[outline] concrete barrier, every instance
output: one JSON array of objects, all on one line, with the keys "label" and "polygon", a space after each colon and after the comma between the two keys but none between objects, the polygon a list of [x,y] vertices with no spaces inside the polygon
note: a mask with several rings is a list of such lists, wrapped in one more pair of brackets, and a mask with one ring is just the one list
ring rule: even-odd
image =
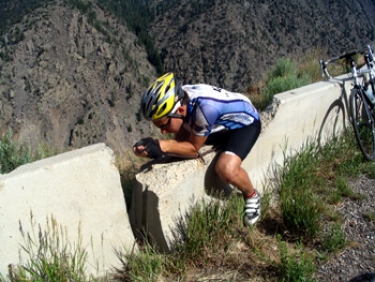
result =
[{"label": "concrete barrier", "polygon": [[[243,161],[243,166],[249,174],[256,188],[262,192],[274,176],[274,168],[284,162],[284,156],[289,156],[299,150],[309,139],[324,143],[327,139],[341,132],[343,128],[348,127],[348,100],[350,84],[345,80],[346,76],[340,76],[344,81],[334,80],[313,84],[276,95],[272,104],[267,110],[261,113],[263,128],[260,136],[250,155]],[[205,156],[206,161],[198,159],[162,164],[150,164],[145,170],[136,175],[136,179],[130,216],[133,228],[136,236],[147,236],[154,239],[161,250],[168,251],[172,250],[176,241],[183,230],[184,220],[193,204],[203,201],[211,201],[206,192],[212,188],[231,189],[227,185],[219,180],[214,170],[215,152]]]},{"label": "concrete barrier", "polygon": [[135,242],[127,214],[124,196],[121,185],[119,173],[114,163],[113,151],[103,144],[97,144],[85,148],[69,152],[19,167],[11,173],[0,176],[0,272],[5,278],[8,272],[8,265],[25,264],[29,258],[23,247],[27,248],[29,234],[37,246],[42,235],[54,239],[59,237],[61,249],[64,241],[69,243],[72,250],[79,245],[87,250],[87,273],[99,277],[121,263],[115,251],[124,252],[129,251],[134,246]]},{"label": "concrete barrier", "polygon": [[[213,200],[205,191],[215,189],[229,192],[233,189],[219,179],[214,169],[215,153],[208,153],[202,159],[182,160],[171,159],[168,163],[147,163],[136,177],[131,207],[128,217],[118,170],[115,166],[113,152],[101,143],[22,166],[8,174],[0,176],[0,273],[5,276],[9,265],[24,264],[29,257],[23,248],[27,241],[24,236],[28,234],[37,241],[39,229],[53,233],[55,227],[61,228],[72,247],[80,245],[86,249],[88,256],[88,273],[100,277],[120,263],[115,251],[130,252],[133,248],[137,250],[134,236],[141,237],[145,235],[154,240],[161,250],[171,251],[183,232],[185,219],[191,207],[196,203]],[[243,163],[256,187],[261,191],[270,183],[274,167],[283,163],[284,154],[290,155],[299,150],[308,139],[314,139],[323,143],[331,136],[340,132],[348,125],[348,98],[350,83],[329,80],[278,94],[269,108],[261,114],[263,128],[258,141],[250,154]]]},{"label": "concrete barrier", "polygon": [[273,177],[272,173],[273,168],[278,165],[282,165],[284,160],[284,155],[289,156],[300,150],[307,141],[312,140],[323,144],[330,138],[341,133],[343,129],[350,125],[349,118],[349,109],[348,101],[351,85],[346,74],[330,81],[316,83],[281,93],[275,96],[273,108],[262,113],[262,118],[266,121],[260,137],[249,156],[243,163],[250,176],[254,181],[256,186],[261,190],[268,184],[269,179]]}]

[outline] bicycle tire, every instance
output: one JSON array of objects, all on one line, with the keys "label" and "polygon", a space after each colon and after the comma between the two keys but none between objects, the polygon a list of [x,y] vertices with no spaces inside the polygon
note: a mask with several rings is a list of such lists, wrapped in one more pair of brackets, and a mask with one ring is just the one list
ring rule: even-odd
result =
[{"label": "bicycle tire", "polygon": [[[363,155],[367,160],[371,161],[375,160],[375,135],[374,112],[366,101],[363,101],[360,89],[353,89],[350,96],[350,109],[351,119],[358,145]],[[365,106],[368,110],[366,111]]]}]

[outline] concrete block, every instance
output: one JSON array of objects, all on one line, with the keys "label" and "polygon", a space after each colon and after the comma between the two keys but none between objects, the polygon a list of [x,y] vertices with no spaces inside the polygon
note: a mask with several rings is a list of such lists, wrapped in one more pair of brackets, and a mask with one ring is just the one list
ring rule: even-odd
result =
[{"label": "concrete block", "polygon": [[[48,230],[54,224],[59,226],[66,231],[66,239],[72,246],[77,246],[79,240],[87,252],[87,274],[91,274],[97,277],[103,275],[114,266],[121,266],[115,251],[129,251],[133,248],[135,241],[130,225],[118,170],[115,165],[113,151],[104,144],[97,144],[85,148],[69,152],[22,166],[7,175],[0,175],[0,272],[3,276],[7,276],[7,266],[11,264],[16,265],[25,263],[29,257],[21,247],[26,243],[20,231],[21,227],[24,234],[38,237],[39,224],[42,231]],[[29,218],[32,213],[32,222]]]},{"label": "concrete block", "polygon": [[[212,161],[216,154],[213,152],[204,156],[204,160],[200,159],[182,160],[177,162],[153,164],[145,171],[136,175],[136,179],[134,187],[131,207],[129,214],[136,238],[146,235],[154,241],[161,251],[171,251],[175,247],[175,243],[179,241],[183,232],[186,216],[194,205],[203,201],[207,203],[218,199],[208,196],[207,191],[216,188],[223,189],[224,192],[233,189],[229,186],[221,181],[213,170]],[[206,178],[206,174],[210,175],[210,178]]]},{"label": "concrete block", "polygon": [[268,185],[276,167],[283,164],[285,156],[291,156],[300,150],[309,141],[315,141],[323,144],[330,138],[337,135],[345,128],[351,126],[348,117],[348,97],[350,93],[349,86],[351,85],[336,81],[329,81],[325,82],[321,82],[288,91],[275,95],[274,102],[275,111],[270,111],[273,117],[267,117],[270,113],[266,111],[261,113],[263,124],[262,132],[250,155],[243,161],[243,166],[247,171],[252,180],[254,185],[261,191]]}]

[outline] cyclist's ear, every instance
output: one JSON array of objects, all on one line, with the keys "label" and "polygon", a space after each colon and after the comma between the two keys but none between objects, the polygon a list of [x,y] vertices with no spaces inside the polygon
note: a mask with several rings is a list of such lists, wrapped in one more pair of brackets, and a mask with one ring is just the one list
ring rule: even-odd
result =
[{"label": "cyclist's ear", "polygon": [[177,114],[185,116],[187,112],[187,106],[185,105],[181,105],[183,106],[179,106],[176,111],[176,115]]}]

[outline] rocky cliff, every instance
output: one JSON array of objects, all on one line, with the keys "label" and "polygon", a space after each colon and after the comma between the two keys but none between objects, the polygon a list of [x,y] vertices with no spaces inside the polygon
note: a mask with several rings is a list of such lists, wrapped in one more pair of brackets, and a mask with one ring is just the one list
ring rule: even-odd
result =
[{"label": "rocky cliff", "polygon": [[[45,143],[59,148],[71,146],[76,148],[99,142],[105,142],[117,151],[127,148],[143,135],[150,134],[150,125],[143,121],[139,113],[139,96],[156,76],[153,66],[148,63],[147,56],[143,48],[137,44],[137,37],[115,18],[98,7],[94,8],[96,15],[95,25],[88,23],[88,17],[58,1],[27,14],[5,37],[5,43],[2,49],[3,55],[1,62],[0,104],[1,132],[6,131],[9,127],[13,129],[14,135],[35,145]],[[11,44],[11,34],[23,33],[23,39],[16,44]]]},{"label": "rocky cliff", "polygon": [[336,55],[374,40],[375,18],[375,2],[370,0],[293,0],[289,1],[281,0],[219,0],[215,1],[205,0],[192,0],[174,1],[170,0],[157,3],[155,10],[160,11],[151,27],[150,32],[163,56],[165,69],[178,73],[185,83],[205,82],[240,91],[244,91],[251,83],[260,79],[276,62],[280,58],[286,56],[298,61],[309,51],[318,48],[326,50],[330,55]]},{"label": "rocky cliff", "polygon": [[[141,137],[158,134],[141,116],[139,110],[139,99],[145,89],[157,76],[155,69],[148,61],[149,57],[136,35],[128,29],[124,21],[105,10],[102,2],[82,0],[76,3],[90,3],[90,13],[83,13],[61,0],[47,1],[39,9],[33,9],[17,23],[0,36],[0,133],[11,127],[15,136],[34,145],[44,143],[60,148],[72,147],[77,148],[103,141],[116,151],[128,150],[133,143]],[[153,39],[161,54],[165,71],[174,71],[183,83],[210,83],[236,91],[244,91],[251,83],[260,79],[284,55],[299,61],[310,49],[321,48],[334,55],[374,40],[375,14],[375,3],[371,0],[290,0],[183,0],[153,1],[139,1],[146,4],[153,19],[147,33]],[[11,4],[0,0],[0,7],[5,14],[14,5],[23,1],[19,0]],[[135,12],[124,10],[124,14]]]}]

